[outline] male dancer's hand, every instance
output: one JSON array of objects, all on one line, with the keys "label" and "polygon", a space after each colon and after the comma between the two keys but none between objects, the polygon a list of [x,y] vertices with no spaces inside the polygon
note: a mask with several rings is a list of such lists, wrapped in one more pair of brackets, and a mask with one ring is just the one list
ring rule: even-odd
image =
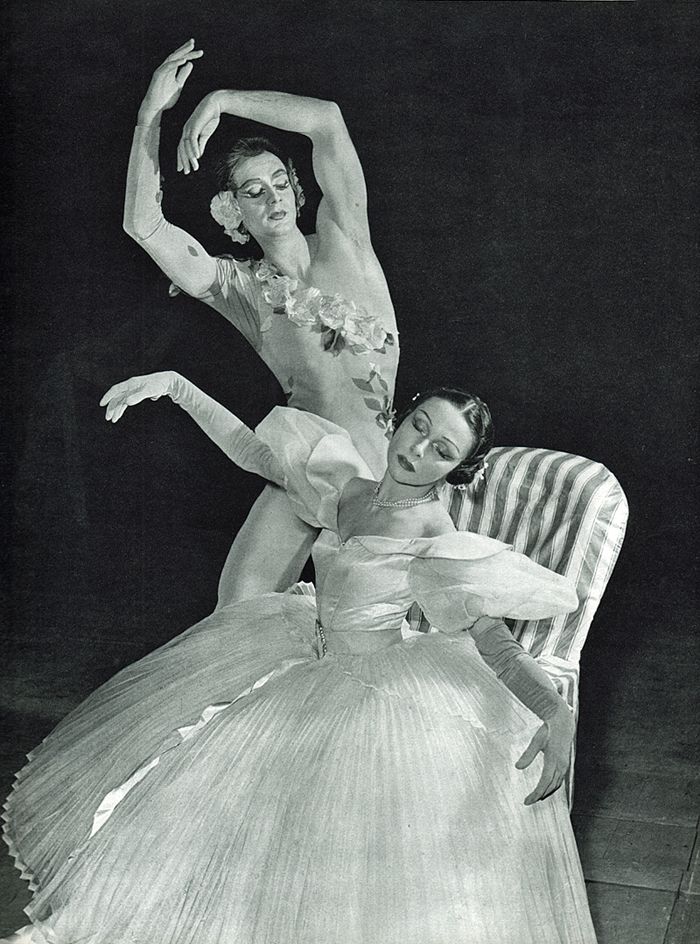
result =
[{"label": "male dancer's hand", "polygon": [[199,58],[203,55],[203,50],[194,50],[194,40],[190,39],[165,59],[155,70],[139,111],[139,124],[149,124],[161,116],[162,112],[171,108],[175,105],[179,98],[185,83],[193,68],[193,60]]},{"label": "male dancer's hand", "polygon": [[177,169],[187,174],[192,170],[197,171],[199,167],[198,159],[202,157],[208,141],[219,125],[221,112],[219,92],[213,92],[205,96],[196,108],[184,126],[177,150]]}]

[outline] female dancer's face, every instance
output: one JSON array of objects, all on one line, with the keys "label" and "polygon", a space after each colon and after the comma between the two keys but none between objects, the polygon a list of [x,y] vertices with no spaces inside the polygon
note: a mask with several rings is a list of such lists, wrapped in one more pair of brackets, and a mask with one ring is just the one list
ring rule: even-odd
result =
[{"label": "female dancer's face", "polygon": [[234,177],[236,186],[235,194],[241,210],[244,224],[253,237],[259,240],[272,238],[289,233],[296,227],[296,207],[295,196],[285,166],[279,158],[268,152],[243,160],[236,168]]},{"label": "female dancer's face", "polygon": [[476,436],[469,427],[462,413],[448,401],[433,397],[420,404],[403,422],[393,435],[388,448],[388,473],[396,482],[413,486],[428,485],[442,479],[470,454],[476,444]]}]

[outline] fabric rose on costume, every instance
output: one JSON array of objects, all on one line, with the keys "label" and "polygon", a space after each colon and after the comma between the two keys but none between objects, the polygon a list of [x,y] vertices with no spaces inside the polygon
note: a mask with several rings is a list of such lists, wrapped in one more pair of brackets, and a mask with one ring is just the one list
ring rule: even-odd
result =
[{"label": "fabric rose on costume", "polygon": [[264,260],[254,263],[254,272],[256,279],[262,282],[267,282],[282,277],[276,267]]},{"label": "fabric rose on costume", "polygon": [[355,307],[347,316],[343,329],[345,337],[348,343],[371,350],[379,350],[383,345],[387,337],[387,333],[378,321],[362,309]]},{"label": "fabric rose on costume", "polygon": [[288,313],[288,306],[293,300],[293,293],[296,289],[297,285],[297,281],[288,277],[278,277],[267,284],[266,288],[263,289],[263,296],[266,302],[277,312]]},{"label": "fabric rose on costume", "polygon": [[334,330],[338,330],[344,327],[350,305],[355,303],[349,303],[342,298],[338,293],[332,296],[324,296],[320,305],[318,314],[321,322],[326,327]]},{"label": "fabric rose on costume", "polygon": [[[341,337],[344,343],[354,348],[356,353],[381,349],[387,339],[387,334],[381,324],[364,309],[336,295],[323,297],[319,312],[319,318],[323,326]],[[337,340],[332,349],[338,350]]]},{"label": "fabric rose on costume", "polygon": [[289,320],[297,326],[310,325],[317,324],[319,317],[318,313],[322,299],[321,291],[312,287],[303,292],[289,298],[286,304],[286,313]]},{"label": "fabric rose on costume", "polygon": [[239,228],[242,221],[242,215],[239,204],[232,192],[228,190],[219,192],[212,200],[210,204],[210,213],[217,223],[223,227],[225,232],[234,242],[243,243],[248,242],[249,234],[242,232]]},{"label": "fabric rose on costume", "polygon": [[347,301],[336,293],[334,296],[322,296],[319,312],[319,320],[324,338],[324,349],[336,355],[345,348],[356,354],[361,354],[376,350],[380,350],[389,337],[380,324],[365,309],[358,307],[355,303]]},{"label": "fabric rose on costume", "polygon": [[254,264],[254,272],[256,279],[263,284],[262,292],[264,300],[271,306],[276,313],[287,313],[289,305],[295,302],[294,294],[298,286],[298,281],[289,277],[280,275],[277,269],[269,263],[263,260]]},{"label": "fabric rose on costume", "polygon": [[321,334],[323,350],[337,357],[343,349],[357,355],[371,351],[384,352],[385,346],[394,343],[393,337],[385,331],[381,324],[364,309],[345,299],[339,294],[323,295],[319,289],[314,287],[299,289],[298,280],[282,275],[276,267],[264,259],[251,265],[255,276],[261,284],[263,298],[276,314],[285,314],[290,322],[299,327],[306,326]]}]

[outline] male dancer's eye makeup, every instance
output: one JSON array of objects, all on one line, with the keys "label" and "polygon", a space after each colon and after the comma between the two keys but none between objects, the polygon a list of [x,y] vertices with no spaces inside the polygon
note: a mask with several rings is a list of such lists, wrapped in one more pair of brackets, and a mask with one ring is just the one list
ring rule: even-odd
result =
[{"label": "male dancer's eye makeup", "polygon": [[[266,193],[264,187],[257,190],[246,190],[242,191],[242,195],[251,199],[257,199]],[[289,188],[290,184],[288,179],[278,181],[274,184],[275,190],[285,190]]]}]

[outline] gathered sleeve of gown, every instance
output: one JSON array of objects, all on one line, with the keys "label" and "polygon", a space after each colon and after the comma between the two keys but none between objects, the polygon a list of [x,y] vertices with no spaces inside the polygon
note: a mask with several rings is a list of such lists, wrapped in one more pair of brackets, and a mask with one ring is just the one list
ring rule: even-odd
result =
[{"label": "gathered sleeve of gown", "polygon": [[160,127],[155,124],[135,127],[128,169],[124,214],[124,229],[150,256],[179,289],[211,306],[229,320],[257,351],[261,345],[261,334],[253,276],[248,266],[228,257],[213,257],[188,233],[165,219],[161,206],[162,194],[159,161]]},{"label": "gathered sleeve of gown", "polygon": [[298,516],[312,526],[336,531],[338,504],[345,485],[352,479],[358,477],[374,480],[372,472],[358,452],[346,430],[332,422],[310,413],[287,407],[275,407],[256,428],[256,436],[270,447],[284,474],[284,486],[293,507]]},{"label": "gathered sleeve of gown", "polygon": [[372,478],[370,470],[354,446],[348,433],[337,425],[313,414],[286,407],[275,407],[253,432],[236,416],[181,375],[172,372],[169,377],[167,395],[190,415],[200,427],[236,465],[285,488],[296,513],[305,521],[315,527],[336,530],[338,502],[348,480],[357,477]]},{"label": "gathered sleeve of gown", "polygon": [[575,587],[571,580],[538,564],[501,541],[469,532],[454,532],[423,541],[415,550],[409,569],[409,582],[418,602],[431,623],[443,631],[452,632],[469,627],[478,618],[484,616],[522,620],[540,619],[572,611],[579,605]]},{"label": "gathered sleeve of gown", "polygon": [[479,535],[456,531],[427,542],[409,566],[409,583],[417,601],[432,624],[443,632],[469,631],[482,658],[518,699],[543,720],[548,720],[565,707],[550,678],[532,657],[511,634],[503,619],[539,619],[572,611],[579,604],[574,585],[570,580],[532,561],[501,542]]}]

